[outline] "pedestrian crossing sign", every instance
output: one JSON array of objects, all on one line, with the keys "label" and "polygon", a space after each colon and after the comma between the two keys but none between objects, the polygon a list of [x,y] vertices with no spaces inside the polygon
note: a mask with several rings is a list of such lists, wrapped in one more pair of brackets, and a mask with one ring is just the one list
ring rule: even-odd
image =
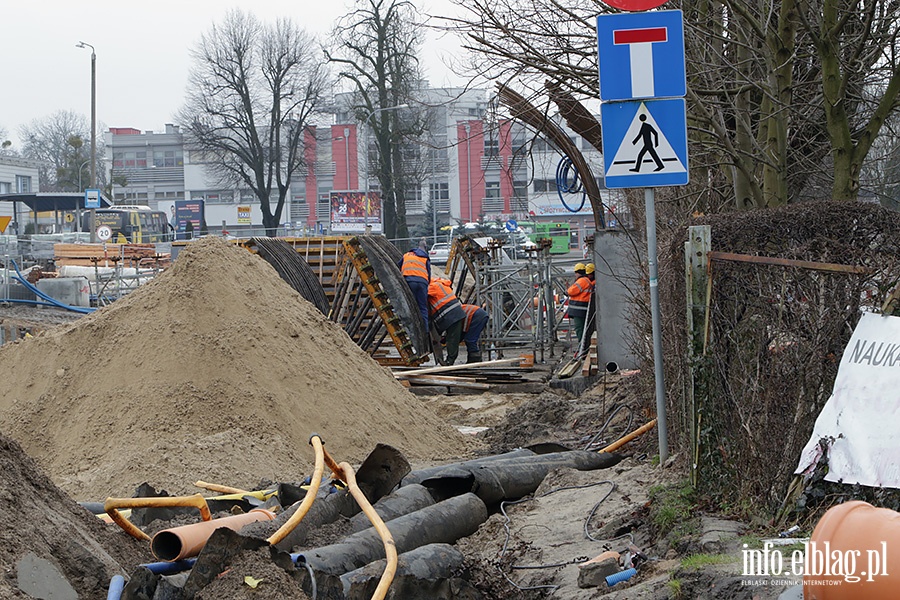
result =
[{"label": "pedestrian crossing sign", "polygon": [[689,181],[685,101],[681,98],[605,103],[601,104],[601,119],[604,156],[604,180],[607,188],[626,188],[672,186],[686,185]]}]

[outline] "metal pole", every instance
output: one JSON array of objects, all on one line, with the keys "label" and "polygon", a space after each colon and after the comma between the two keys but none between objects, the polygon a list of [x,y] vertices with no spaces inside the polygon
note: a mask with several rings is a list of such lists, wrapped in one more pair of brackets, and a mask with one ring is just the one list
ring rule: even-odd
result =
[{"label": "metal pole", "polygon": [[[91,50],[91,180],[90,184],[92,189],[96,189],[97,182],[96,175],[96,57],[95,48],[90,44],[80,41],[75,46],[81,48],[89,47]],[[90,243],[96,243],[96,209],[90,208]]]},{"label": "metal pole", "polygon": [[656,386],[657,427],[658,431],[660,465],[664,464],[668,457],[666,414],[662,342],[658,282],[657,247],[655,207],[655,194],[653,188],[645,188],[645,205],[648,253],[648,262],[652,325],[655,382]]}]

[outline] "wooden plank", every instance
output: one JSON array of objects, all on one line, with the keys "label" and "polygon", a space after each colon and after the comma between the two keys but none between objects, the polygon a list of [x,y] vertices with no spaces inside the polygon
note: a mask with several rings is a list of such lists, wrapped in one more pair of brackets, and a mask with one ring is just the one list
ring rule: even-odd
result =
[{"label": "wooden plank", "polygon": [[487,384],[473,382],[457,381],[448,382],[441,378],[434,379],[422,376],[424,377],[415,377],[407,381],[414,385],[433,385],[459,387],[463,388],[481,390],[487,390],[491,389],[491,385]]},{"label": "wooden plank", "polygon": [[403,372],[394,373],[396,378],[404,378],[410,376],[432,373],[446,372],[470,368],[495,366],[513,364],[518,364],[523,360],[519,357],[509,359],[504,359],[471,363],[465,363],[457,365],[452,365],[432,367]]},{"label": "wooden plank", "polygon": [[474,377],[439,375],[427,375],[414,375],[407,378],[406,380],[413,382],[423,379],[427,379],[430,381],[441,381],[448,385],[453,385],[459,382],[477,383],[477,379]]},{"label": "wooden plank", "polygon": [[793,267],[831,272],[835,272],[857,274],[867,274],[872,272],[871,268],[856,266],[839,264],[797,260],[772,257],[747,255],[717,251],[710,251],[707,257],[711,260],[715,260]]}]

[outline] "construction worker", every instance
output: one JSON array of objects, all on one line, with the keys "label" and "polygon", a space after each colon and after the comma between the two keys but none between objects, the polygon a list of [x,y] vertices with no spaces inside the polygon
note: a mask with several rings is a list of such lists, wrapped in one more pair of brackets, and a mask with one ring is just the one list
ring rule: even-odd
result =
[{"label": "construction worker", "polygon": [[459,299],[452,290],[452,281],[441,278],[436,278],[428,285],[428,301],[431,321],[437,331],[445,337],[446,365],[453,365],[458,355],[460,342],[462,338],[463,327],[466,320],[466,314]]},{"label": "construction worker", "polygon": [[481,362],[483,360],[479,344],[480,337],[489,319],[489,315],[484,309],[479,306],[470,304],[462,304],[462,308],[466,314],[466,318],[463,327],[463,338],[465,342],[467,350],[467,363]]},{"label": "construction worker", "polygon": [[416,247],[405,253],[398,263],[401,273],[416,299],[423,321],[426,333],[428,331],[429,323],[428,287],[431,280],[431,262],[427,252]]},{"label": "construction worker", "polygon": [[574,325],[576,334],[579,343],[583,335],[588,311],[589,303],[594,290],[595,267],[593,263],[577,263],[573,269],[577,276],[575,282],[566,290],[569,297],[567,316]]}]

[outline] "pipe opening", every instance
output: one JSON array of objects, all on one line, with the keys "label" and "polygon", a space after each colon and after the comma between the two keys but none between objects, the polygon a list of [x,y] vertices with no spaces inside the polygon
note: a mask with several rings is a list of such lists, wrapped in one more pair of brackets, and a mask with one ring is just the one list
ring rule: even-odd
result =
[{"label": "pipe opening", "polygon": [[156,558],[162,561],[172,561],[177,559],[182,551],[182,539],[176,534],[165,530],[157,533],[151,540],[151,551]]},{"label": "pipe opening", "polygon": [[619,368],[617,363],[613,361],[611,361],[606,364],[605,368],[607,373],[615,373],[617,372]]}]

